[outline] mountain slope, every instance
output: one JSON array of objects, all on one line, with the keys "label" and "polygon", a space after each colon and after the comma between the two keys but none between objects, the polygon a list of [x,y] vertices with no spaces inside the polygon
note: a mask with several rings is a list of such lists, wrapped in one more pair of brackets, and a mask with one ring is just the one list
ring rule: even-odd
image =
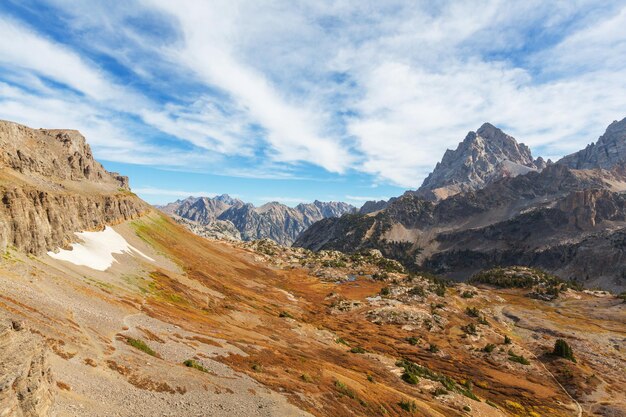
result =
[{"label": "mountain slope", "polygon": [[226,236],[231,239],[254,240],[268,238],[285,245],[291,244],[299,234],[316,221],[330,217],[339,217],[344,214],[354,212],[356,208],[348,204],[340,202],[323,202],[317,201],[307,204],[300,204],[293,208],[277,202],[271,202],[259,207],[253,205],[231,197],[226,194],[212,198],[204,197],[191,197],[160,207],[162,211],[185,220],[180,222],[206,237]]},{"label": "mountain slope", "polygon": [[[624,302],[614,297],[568,290],[550,303],[526,297],[527,289],[503,290],[448,284],[437,279],[408,274],[376,251],[350,256],[334,252],[320,254],[261,241],[248,244],[206,240],[190,232],[105,177],[52,178],[4,166],[2,186],[29,187],[43,195],[54,194],[68,210],[75,201],[89,201],[89,211],[75,207],[68,211],[76,220],[59,223],[59,232],[72,246],[71,250],[39,223],[48,254],[38,250],[36,240],[23,241],[21,247],[8,245],[0,258],[0,415],[51,416],[213,415],[218,416],[407,416],[407,409],[416,415],[461,417],[471,413],[485,416],[534,415],[571,416],[580,402],[586,413],[607,409],[615,414],[624,410],[624,400],[614,395],[624,384],[624,352],[612,347],[623,338]],[[98,198],[127,199],[133,206],[145,208],[130,220],[104,214],[111,209]],[[545,355],[559,336],[572,344],[578,363]],[[48,198],[23,201],[28,213],[51,213],[57,209]],[[1,224],[22,224],[21,210],[0,212]],[[55,156],[59,166],[71,163],[62,151]],[[28,164],[42,165],[35,152]],[[489,344],[499,347],[488,353],[483,349]],[[106,268],[95,267],[104,259],[109,262]],[[529,358],[526,365],[510,359]],[[7,140],[20,142],[20,136],[9,136]],[[423,205],[425,214],[433,203]]]},{"label": "mountain slope", "polygon": [[457,193],[481,188],[493,181],[505,177],[511,177],[543,169],[548,164],[540,158],[533,160],[530,149],[491,124],[485,123],[475,132],[469,132],[466,137],[458,146],[456,150],[447,150],[440,162],[424,181],[421,187],[414,193],[419,196],[431,200],[446,198]]},{"label": "mountain slope", "polygon": [[[626,189],[626,168],[624,164],[616,165],[610,170],[576,170],[561,164],[553,164],[538,172],[495,180],[479,189],[466,191],[438,201],[431,201],[409,193],[393,201],[383,210],[377,213],[363,216],[347,216],[340,219],[327,219],[315,224],[302,234],[293,245],[315,250],[332,249],[351,252],[366,248],[378,248],[386,256],[399,260],[409,267],[422,267],[457,278],[466,277],[481,269],[501,265],[526,265],[543,267],[564,277],[617,290],[626,289],[623,249],[620,237],[626,227],[626,211],[623,194]],[[598,242],[595,248],[590,242]]]}]

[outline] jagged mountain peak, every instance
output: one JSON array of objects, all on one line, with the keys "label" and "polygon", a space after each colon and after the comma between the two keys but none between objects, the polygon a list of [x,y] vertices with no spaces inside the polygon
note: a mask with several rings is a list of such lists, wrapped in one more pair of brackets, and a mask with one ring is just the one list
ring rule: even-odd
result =
[{"label": "jagged mountain peak", "polygon": [[470,131],[455,150],[447,150],[442,159],[416,192],[410,192],[431,200],[438,200],[462,192],[483,187],[496,179],[508,176],[514,176],[542,169],[547,165],[543,159],[534,160],[529,148],[490,123],[485,123],[476,131]]},{"label": "jagged mountain peak", "polygon": [[610,124],[603,135],[596,142],[589,145],[584,149],[564,157],[556,163],[568,166],[575,169],[597,169],[595,168],[609,169],[626,161],[626,117],[620,121],[615,121]]},{"label": "jagged mountain peak", "polygon": [[193,197],[158,207],[163,211],[177,218],[193,231],[200,231],[203,236],[217,236],[236,229],[238,233],[229,233],[231,237],[235,239],[252,240],[268,238],[285,245],[291,244],[301,232],[315,222],[324,218],[337,217],[349,212],[355,212],[356,208],[346,203],[340,202],[324,202],[317,200],[312,203],[302,203],[294,207],[290,207],[277,201],[271,201],[257,207],[250,203],[246,203],[227,194],[223,194],[215,197]]}]

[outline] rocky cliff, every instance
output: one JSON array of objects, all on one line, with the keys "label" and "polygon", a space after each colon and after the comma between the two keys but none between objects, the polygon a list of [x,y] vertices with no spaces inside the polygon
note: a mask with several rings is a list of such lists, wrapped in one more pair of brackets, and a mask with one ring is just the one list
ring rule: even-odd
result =
[{"label": "rocky cliff", "polygon": [[598,169],[596,168],[610,169],[616,165],[621,163],[626,162],[626,118],[620,121],[615,121],[609,125],[604,134],[599,138],[597,142],[589,145],[584,149],[565,157],[557,162],[575,169]]},{"label": "rocky cliff", "polygon": [[420,197],[432,200],[442,199],[461,192],[483,188],[487,184],[504,177],[511,177],[543,169],[548,164],[541,158],[533,159],[529,148],[489,123],[485,123],[475,132],[469,132],[465,138],[455,150],[447,150],[441,161],[424,181],[421,187],[414,193]]},{"label": "rocky cliff", "polygon": [[148,211],[149,207],[129,191],[127,178],[107,171],[93,157],[91,150],[84,137],[76,131],[33,129],[10,122],[0,122],[0,248],[3,252],[9,246],[28,253],[39,254],[63,246],[75,239],[74,232],[97,229],[106,224],[113,224],[137,217]]},{"label": "rocky cliff", "polygon": [[253,205],[231,197],[225,194],[211,198],[205,197],[191,197],[160,207],[164,212],[185,220],[181,222],[196,233],[206,237],[223,237],[229,239],[253,240],[269,238],[283,245],[290,245],[297,237],[303,231],[316,221],[331,217],[339,217],[344,214],[356,211],[355,207],[341,202],[323,202],[317,201],[292,207],[276,202],[271,202],[259,207]]}]

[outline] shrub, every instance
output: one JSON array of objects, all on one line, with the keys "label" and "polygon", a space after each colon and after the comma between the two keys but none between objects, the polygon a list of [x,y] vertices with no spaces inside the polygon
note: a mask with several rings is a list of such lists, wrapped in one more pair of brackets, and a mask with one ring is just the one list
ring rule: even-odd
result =
[{"label": "shrub", "polygon": [[408,412],[415,413],[418,409],[417,405],[415,401],[407,400],[403,400],[398,403],[398,404],[402,409]]},{"label": "shrub", "polygon": [[192,359],[187,359],[189,360],[185,360],[183,363],[185,366],[199,370],[203,372],[207,372],[209,371],[198,362]]},{"label": "shrub", "polygon": [[417,345],[419,342],[419,338],[414,337],[412,336],[413,337],[408,337],[405,339],[409,344],[413,345]]},{"label": "shrub", "polygon": [[356,354],[363,354],[367,352],[364,348],[360,347],[354,347],[350,349],[350,352]]},{"label": "shrub", "polygon": [[127,343],[131,346],[144,352],[152,356],[157,356],[156,352],[152,349],[143,341],[139,339],[127,338]]},{"label": "shrub", "polygon": [[419,381],[419,377],[416,375],[406,371],[403,373],[401,378],[406,382],[412,385],[414,385],[418,383]]},{"label": "shrub", "polygon": [[338,380],[336,380],[334,385],[337,390],[338,391],[342,394],[348,396],[349,398],[356,399],[357,397],[356,393],[344,383]]},{"label": "shrub", "polygon": [[512,342],[512,341],[508,335],[505,335],[504,340],[504,344],[511,344]]},{"label": "shrub", "polygon": [[553,355],[567,359],[573,362],[576,362],[576,359],[574,357],[572,348],[568,345],[566,341],[561,339],[557,339],[555,343],[553,351]]},{"label": "shrub", "polygon": [[252,363],[251,369],[255,371],[256,372],[262,372],[263,368],[262,365],[258,364],[259,363],[254,363],[253,365]]},{"label": "shrub", "polygon": [[313,379],[309,374],[305,373],[303,373],[300,378],[301,378],[302,381],[309,383],[313,383]]},{"label": "shrub", "polygon": [[440,350],[436,344],[430,344],[429,349],[428,347],[429,352],[433,353],[437,353]]},{"label": "shrub", "polygon": [[461,295],[461,297],[466,299],[473,298],[475,294],[473,291],[465,290]]},{"label": "shrub", "polygon": [[279,315],[280,318],[292,318],[293,320],[293,317],[289,312],[285,311],[281,311]]},{"label": "shrub", "polygon": [[339,337],[335,339],[335,342],[338,344],[342,344],[348,346],[349,346],[349,343],[344,339],[340,337]]},{"label": "shrub", "polygon": [[466,334],[473,335],[477,335],[477,329],[475,324],[474,323],[470,323],[466,325],[461,327],[461,328]]},{"label": "shrub", "polygon": [[484,316],[480,316],[477,321],[478,323],[479,324],[487,326],[490,326],[489,322],[487,320]]},{"label": "shrub", "polygon": [[510,361],[519,363],[523,365],[530,365],[530,363],[528,359],[527,359],[522,355],[517,355],[511,350],[509,350],[508,354],[509,356],[508,360],[509,359]]},{"label": "shrub", "polygon": [[382,296],[386,296],[390,295],[391,291],[389,287],[383,287],[382,289],[381,287],[380,294]]},{"label": "shrub", "polygon": [[438,387],[433,391],[433,395],[435,396],[446,395],[448,394],[448,391],[444,388]]},{"label": "shrub", "polygon": [[483,352],[492,353],[496,346],[497,345],[489,343],[491,344],[487,344],[483,349],[482,348]]},{"label": "shrub", "polygon": [[409,290],[408,293],[409,295],[423,297],[426,295],[424,288],[421,286],[415,286]]},{"label": "shrub", "polygon": [[466,310],[466,314],[471,317],[479,317],[480,313],[479,309],[478,309],[475,307],[467,307]]}]

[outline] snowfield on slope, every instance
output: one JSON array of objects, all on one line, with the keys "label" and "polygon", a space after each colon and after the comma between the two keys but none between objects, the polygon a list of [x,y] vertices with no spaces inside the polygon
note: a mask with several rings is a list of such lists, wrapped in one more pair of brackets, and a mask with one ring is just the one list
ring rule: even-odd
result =
[{"label": "snowfield on slope", "polygon": [[119,234],[112,228],[107,226],[103,231],[93,232],[83,232],[75,233],[82,242],[72,244],[72,248],[69,250],[60,249],[57,253],[51,251],[47,254],[54,259],[66,261],[76,265],[85,266],[96,270],[103,271],[111,267],[115,261],[114,254],[138,254],[150,261],[154,262],[154,260],[132,246]]}]

